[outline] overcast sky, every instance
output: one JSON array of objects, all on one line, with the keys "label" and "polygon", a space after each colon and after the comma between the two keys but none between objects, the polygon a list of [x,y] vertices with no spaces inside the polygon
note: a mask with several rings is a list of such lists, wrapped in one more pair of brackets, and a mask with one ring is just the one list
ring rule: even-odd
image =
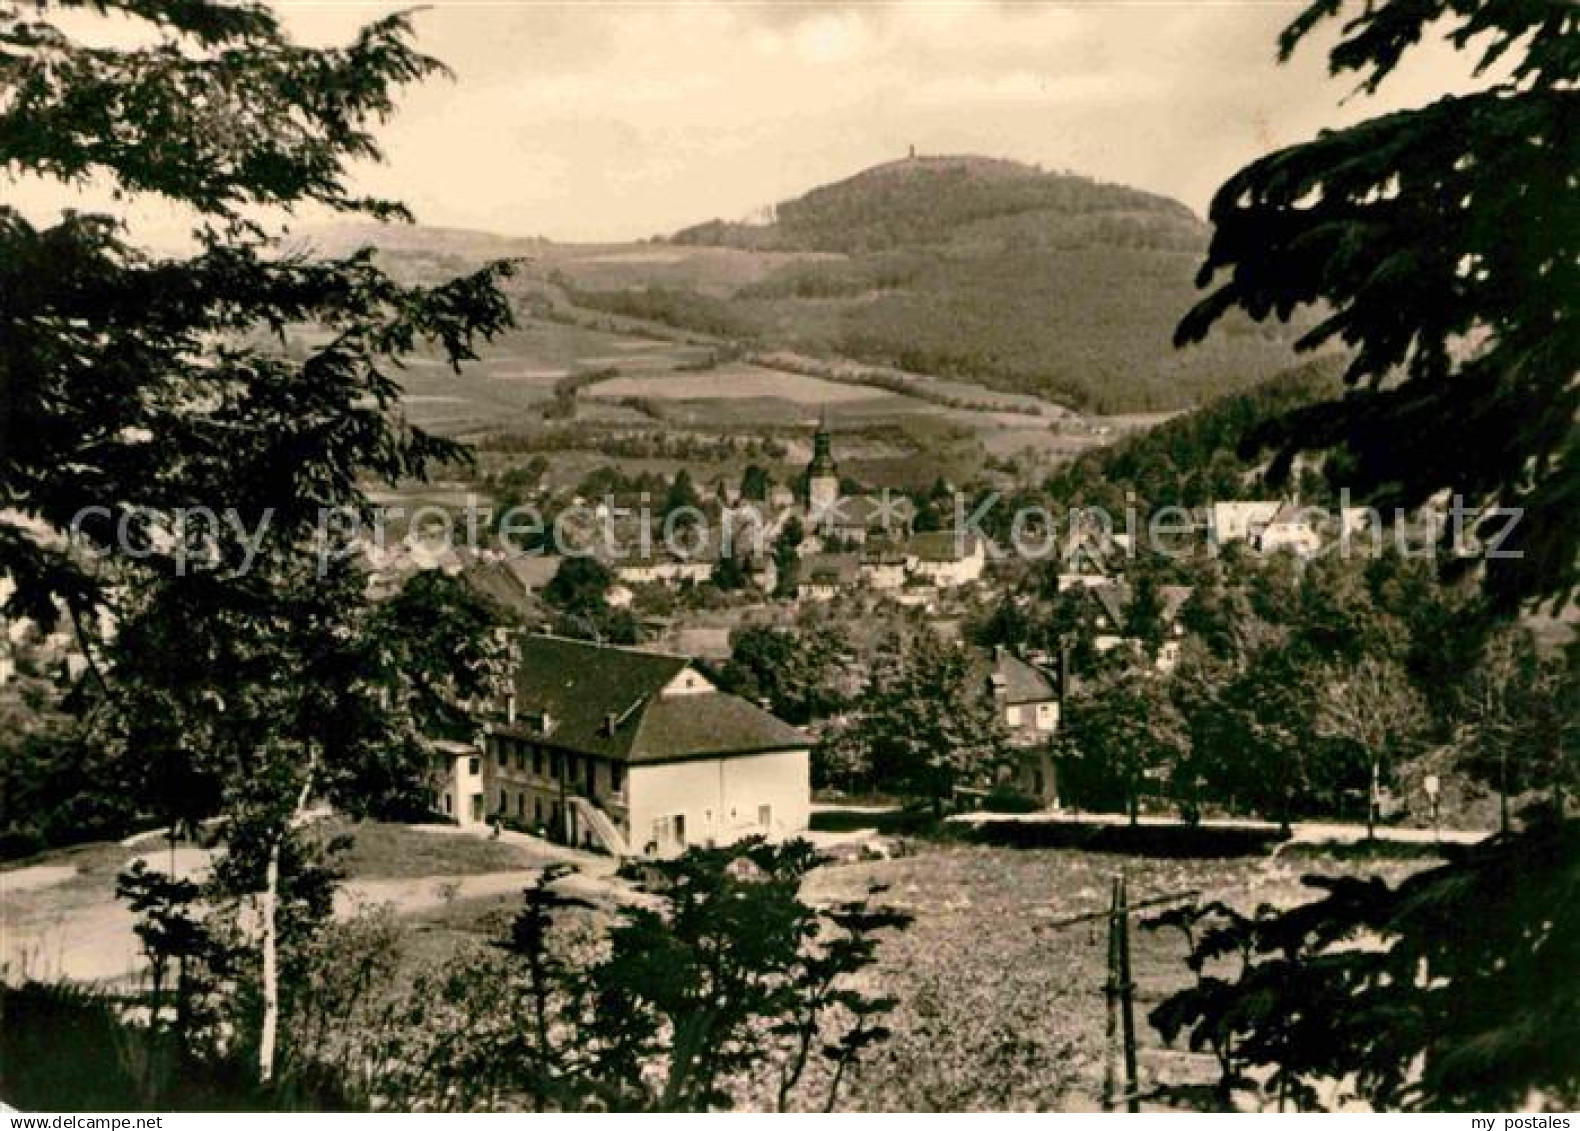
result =
[{"label": "overcast sky", "polygon": [[[565,239],[622,239],[652,235],[716,216],[733,218],[906,153],[977,153],[1067,169],[1175,196],[1202,213],[1215,186],[1243,162],[1271,148],[1309,137],[1319,128],[1426,101],[1467,84],[1466,62],[1440,43],[1424,49],[1373,98],[1350,98],[1353,78],[1328,79],[1324,54],[1314,42],[1283,67],[1275,63],[1275,34],[1302,6],[1275,0],[1128,0],[1124,2],[866,3],[740,2],[542,3],[535,0],[433,1],[417,19],[420,46],[449,64],[456,76],[406,90],[397,115],[382,130],[388,164],[357,172],[360,187],[402,198],[428,223]],[[405,4],[348,0],[279,0],[290,30],[306,42],[344,41],[362,22]]]}]

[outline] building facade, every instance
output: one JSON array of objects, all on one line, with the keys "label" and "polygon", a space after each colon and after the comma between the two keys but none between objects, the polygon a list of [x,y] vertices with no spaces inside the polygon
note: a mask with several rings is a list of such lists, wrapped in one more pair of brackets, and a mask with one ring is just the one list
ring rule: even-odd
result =
[{"label": "building facade", "polygon": [[1053,740],[1060,724],[1061,706],[1057,679],[1052,673],[1000,646],[978,652],[978,664],[1017,755],[1012,770],[1014,784],[1017,791],[1040,802],[1047,808],[1057,808],[1059,804],[1057,769],[1054,757]]},{"label": "building facade", "polygon": [[[489,722],[481,745],[468,752],[444,751],[450,779],[471,791],[450,801],[445,810],[463,824],[509,823],[576,846],[601,849],[617,855],[674,855],[693,845],[725,844],[758,833],[776,841],[805,830],[810,816],[809,737],[755,705],[722,692],[685,657],[605,646],[557,637],[531,635],[517,640],[510,697]],[[462,775],[479,758],[480,781]]]}]

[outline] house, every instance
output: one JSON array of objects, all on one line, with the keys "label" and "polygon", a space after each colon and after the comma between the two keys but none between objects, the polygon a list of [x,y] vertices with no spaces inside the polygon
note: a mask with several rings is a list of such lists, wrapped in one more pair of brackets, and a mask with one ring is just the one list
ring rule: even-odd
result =
[{"label": "house", "polygon": [[786,485],[775,485],[769,488],[767,503],[772,512],[781,512],[795,505],[796,499],[794,491]]},{"label": "house", "polygon": [[1102,573],[1082,572],[1062,572],[1056,575],[1055,587],[1057,592],[1065,592],[1073,589],[1101,587],[1113,584],[1114,580],[1111,576]]},{"label": "house", "polygon": [[838,497],[822,509],[813,508],[809,512],[812,528],[819,537],[834,543],[859,546],[871,540],[902,539],[908,535],[915,517],[915,506],[908,497],[887,491],[880,494]]},{"label": "house", "polygon": [[[722,692],[686,657],[541,635],[524,635],[516,641],[511,691],[503,707],[488,723],[483,750],[442,751],[457,787],[469,791],[451,802],[450,810],[465,825],[494,820],[518,822],[577,846],[596,847],[617,855],[675,855],[692,845],[723,844],[759,833],[777,841],[807,829],[810,813],[809,736],[745,700]],[[482,807],[475,800],[479,786],[464,758],[480,757]]]},{"label": "house", "polygon": [[506,554],[502,559],[505,566],[527,592],[536,594],[549,585],[557,575],[564,559],[556,555],[523,552]]},{"label": "house", "polygon": [[[466,561],[458,576],[470,590],[520,622],[545,621],[548,615],[541,601],[528,586],[521,573],[511,567],[510,563],[502,559],[488,559],[479,557]],[[553,562],[557,572],[559,558],[542,559]]]},{"label": "house", "polygon": [[1279,501],[1251,501],[1216,502],[1211,505],[1208,516],[1208,531],[1210,542],[1221,545],[1237,541],[1248,541],[1279,512],[1282,505]]},{"label": "house", "polygon": [[1018,756],[1011,772],[1016,789],[1052,808],[1058,805],[1057,780],[1051,740],[1059,725],[1060,715],[1059,693],[1054,675],[1001,646],[975,652],[975,666],[986,682]]},{"label": "house", "polygon": [[1322,538],[1314,522],[1315,512],[1292,503],[1284,503],[1275,513],[1254,535],[1254,546],[1264,554],[1287,550],[1301,557],[1311,557],[1321,549]]},{"label": "house", "polygon": [[859,572],[862,583],[868,588],[878,591],[899,590],[906,582],[908,560],[903,548],[887,542],[875,543],[864,546],[859,558]]},{"label": "house", "polygon": [[705,549],[694,555],[686,555],[665,550],[643,556],[636,556],[611,562],[611,569],[616,579],[627,586],[661,584],[682,586],[699,584],[710,579],[717,564],[717,556]]},{"label": "house", "polygon": [[[1130,607],[1134,598],[1133,589],[1128,583],[1121,581],[1107,585],[1093,586],[1083,589],[1096,606],[1094,613],[1094,647],[1100,652],[1106,652],[1132,641],[1128,631]],[[1183,608],[1193,592],[1193,587],[1180,585],[1160,585],[1157,590],[1159,617],[1163,626],[1163,638],[1159,646],[1155,663],[1159,671],[1171,671],[1177,665],[1185,632],[1181,616]]]},{"label": "house", "polygon": [[914,534],[905,546],[910,574],[913,578],[940,588],[951,588],[975,582],[981,578],[986,562],[986,552],[981,540],[973,535],[958,535],[950,530]]},{"label": "house", "polygon": [[487,811],[481,752],[475,745],[448,740],[434,741],[434,761],[432,777],[434,809],[464,825],[479,825],[485,822]]},{"label": "house", "polygon": [[800,560],[796,594],[799,600],[828,600],[847,590],[855,588],[861,580],[860,555],[853,553],[820,553],[808,555]]},{"label": "house", "polygon": [[658,643],[662,650],[695,658],[703,661],[722,662],[729,660],[732,654],[730,639],[731,628],[717,626],[679,625],[671,626]]},{"label": "house", "polygon": [[1156,665],[1160,671],[1169,672],[1177,666],[1186,630],[1182,615],[1184,607],[1194,592],[1194,587],[1183,585],[1161,585],[1159,589],[1159,597],[1162,608],[1162,619],[1165,626],[1165,638],[1159,650]]}]

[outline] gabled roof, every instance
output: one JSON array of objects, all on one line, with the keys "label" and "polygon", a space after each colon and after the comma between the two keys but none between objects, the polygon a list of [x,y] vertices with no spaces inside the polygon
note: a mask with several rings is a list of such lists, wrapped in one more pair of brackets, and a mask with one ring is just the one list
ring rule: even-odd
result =
[{"label": "gabled roof", "polygon": [[1268,526],[1279,525],[1310,526],[1309,517],[1298,504],[1291,502],[1284,502],[1267,522]]},{"label": "gabled roof", "polygon": [[1057,696],[1052,678],[1045,672],[1006,649],[1001,647],[990,649],[978,649],[975,653],[976,666],[993,682],[995,693],[1001,693],[1006,704],[1022,704],[1054,700]]},{"label": "gabled roof", "polygon": [[[1121,631],[1125,628],[1129,609],[1134,597],[1133,587],[1127,582],[1120,581],[1109,584],[1087,587],[1086,591],[1107,617],[1113,630]],[[1193,586],[1167,584],[1156,587],[1161,619],[1166,624],[1174,623],[1194,591]]]},{"label": "gabled roof", "polygon": [[463,567],[460,576],[464,584],[473,592],[502,609],[519,617],[535,616],[542,613],[542,604],[520,577],[505,561],[472,560]]},{"label": "gabled roof", "polygon": [[[686,657],[600,645],[561,637],[526,635],[519,638],[514,677],[518,723],[503,730],[562,748],[630,763],[650,763],[804,748],[810,743],[806,735],[745,700],[717,691],[664,695],[660,693],[692,665]],[[551,721],[546,734],[537,723],[546,713]]]},{"label": "gabled roof", "polygon": [[907,552],[921,560],[933,562],[955,562],[974,555],[977,547],[976,536],[968,534],[958,539],[954,531],[932,531],[914,534],[907,543]]},{"label": "gabled roof", "polygon": [[854,585],[859,579],[860,556],[855,553],[828,554],[809,554],[800,561],[800,584],[831,585]]},{"label": "gabled roof", "polygon": [[1111,584],[1087,587],[1086,591],[1098,604],[1103,613],[1107,616],[1110,627],[1116,631],[1122,631],[1125,625],[1125,610],[1129,604],[1131,596],[1129,584],[1122,582],[1116,582]]},{"label": "gabled roof", "polygon": [[1158,586],[1164,622],[1172,623],[1177,620],[1184,606],[1188,602],[1194,591],[1194,587],[1187,585],[1177,585],[1172,584]]},{"label": "gabled roof", "polygon": [[842,529],[860,529],[883,528],[907,524],[915,518],[915,507],[909,498],[902,495],[887,494],[882,496],[848,496],[840,498],[821,515],[826,525]]},{"label": "gabled roof", "polygon": [[564,560],[560,557],[542,554],[523,553],[507,555],[503,563],[522,585],[534,592],[542,588],[553,580]]}]

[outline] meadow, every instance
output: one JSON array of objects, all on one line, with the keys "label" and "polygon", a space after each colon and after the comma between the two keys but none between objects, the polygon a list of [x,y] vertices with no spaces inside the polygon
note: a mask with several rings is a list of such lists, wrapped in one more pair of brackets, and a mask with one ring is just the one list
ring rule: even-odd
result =
[{"label": "meadow", "polygon": [[[1192,891],[1249,912],[1262,903],[1286,906],[1311,898],[1300,877],[1310,872],[1380,875],[1393,881],[1430,862],[1429,852],[1370,854],[1306,845],[1236,856],[1165,858],[1061,848],[1015,848],[951,838],[889,840],[900,855],[835,861],[811,873],[803,897],[822,904],[867,896],[915,916],[909,929],[885,937],[865,984],[899,1002],[887,1021],[893,1032],[848,1079],[839,1106],[863,1110],[1082,1110],[1101,1106],[1105,1044],[1106,925],[1102,918],[1068,927],[1059,921],[1107,908],[1113,877],[1125,874],[1133,902]],[[322,835],[353,834],[352,847],[340,858],[348,878],[337,906],[343,915],[380,908],[398,918],[403,969],[452,968],[487,950],[504,934],[534,873],[552,859],[573,861],[581,874],[569,883],[592,907],[579,913],[584,928],[606,924],[632,892],[613,875],[614,861],[511,835],[500,842],[456,830],[330,821]],[[100,843],[47,854],[0,871],[0,909],[8,932],[4,964],[11,975],[114,978],[132,969],[137,953],[130,912],[113,898],[114,874],[136,856],[189,873],[206,865],[210,850],[167,846],[155,836],[137,847]],[[1165,996],[1189,983],[1181,935],[1137,928],[1132,936],[1142,1086],[1209,1079],[1213,1065],[1189,1053],[1165,1048],[1145,1017]],[[765,1081],[734,1096],[736,1106],[750,1110],[772,1106]],[[828,845],[860,841],[872,832],[856,829],[856,836],[811,834]],[[822,1094],[814,1079],[807,1095]]]},{"label": "meadow", "polygon": [[[1300,877],[1312,872],[1380,875],[1393,881],[1425,864],[1421,859],[1363,859],[1316,850],[1224,858],[1163,859],[1065,849],[1023,849],[917,840],[906,857],[828,864],[808,877],[803,895],[814,902],[847,900],[877,891],[874,900],[914,914],[912,927],[886,939],[865,984],[900,1001],[888,1022],[894,1034],[855,1070],[842,1092],[840,1108],[871,1111],[1098,1110],[1102,1100],[1105,1040],[1106,924],[1100,920],[1069,927],[1055,926],[1064,918],[1107,909],[1113,876],[1125,874],[1133,901],[1194,890],[1248,912],[1260,904],[1291,905],[1311,898]],[[1145,1018],[1167,995],[1189,984],[1184,940],[1177,932],[1134,929],[1131,936],[1142,1086],[1212,1079],[1212,1062],[1164,1044]],[[445,962],[499,938],[520,902],[513,892],[453,901],[418,915],[409,945],[413,956]],[[772,1106],[767,1082],[736,1095],[736,1106],[750,1110]],[[606,919],[607,905],[590,915]]]}]

